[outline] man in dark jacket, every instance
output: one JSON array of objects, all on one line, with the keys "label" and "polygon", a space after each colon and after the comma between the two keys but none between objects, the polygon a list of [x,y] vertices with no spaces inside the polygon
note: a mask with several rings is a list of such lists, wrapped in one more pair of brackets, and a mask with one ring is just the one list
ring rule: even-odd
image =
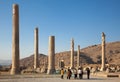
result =
[{"label": "man in dark jacket", "polygon": [[88,68],[86,68],[87,74],[87,79],[91,78],[90,77],[90,69]]}]

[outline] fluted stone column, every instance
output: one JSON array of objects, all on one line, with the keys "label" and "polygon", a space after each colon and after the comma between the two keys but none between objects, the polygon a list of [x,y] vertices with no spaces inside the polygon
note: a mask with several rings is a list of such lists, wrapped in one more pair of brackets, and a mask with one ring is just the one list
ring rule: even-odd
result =
[{"label": "fluted stone column", "polygon": [[39,49],[39,45],[38,47],[39,43],[37,42],[39,42],[38,38],[39,40],[38,35],[38,28],[35,28],[34,33],[34,69],[38,68],[38,57],[39,51],[38,52]]},{"label": "fluted stone column", "polygon": [[47,74],[51,74],[55,73],[55,37],[54,36],[50,36],[49,39],[49,44],[48,57],[48,69]]},{"label": "fluted stone column", "polygon": [[72,37],[71,46],[71,61],[70,59],[71,63],[71,66],[69,67],[74,68],[74,39]]},{"label": "fluted stone column", "polygon": [[105,35],[103,31],[102,34],[102,46],[101,44],[102,48],[102,60],[101,71],[105,71]]},{"label": "fluted stone column", "polygon": [[19,6],[17,4],[13,4],[13,12],[12,16],[13,20],[13,24],[11,25],[13,25],[12,36],[12,65],[11,72],[12,76],[14,74],[19,74],[20,73],[19,64]]},{"label": "fluted stone column", "polygon": [[80,45],[78,45],[77,57],[77,67],[81,66],[80,65]]}]

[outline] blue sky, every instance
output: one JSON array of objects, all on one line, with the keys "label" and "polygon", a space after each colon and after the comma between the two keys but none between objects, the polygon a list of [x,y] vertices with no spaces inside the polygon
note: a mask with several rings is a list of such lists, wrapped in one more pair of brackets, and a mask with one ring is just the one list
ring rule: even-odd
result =
[{"label": "blue sky", "polygon": [[19,6],[19,14],[20,18],[19,22],[20,26],[20,58],[29,57],[32,53],[33,55],[34,47],[34,30],[37,26],[39,29],[39,52],[44,54],[48,54],[48,37],[52,35],[56,36],[55,37],[55,42],[56,52],[69,51],[70,49],[70,44],[71,38],[74,38],[75,44],[75,50],[77,50],[77,46],[80,45],[82,49],[83,48],[91,45],[100,44],[101,42],[101,33],[105,31],[106,37],[106,41],[109,42],[120,41],[120,0],[0,0],[0,59],[11,59],[12,55],[12,48],[11,50],[12,44],[12,5],[16,2]]}]

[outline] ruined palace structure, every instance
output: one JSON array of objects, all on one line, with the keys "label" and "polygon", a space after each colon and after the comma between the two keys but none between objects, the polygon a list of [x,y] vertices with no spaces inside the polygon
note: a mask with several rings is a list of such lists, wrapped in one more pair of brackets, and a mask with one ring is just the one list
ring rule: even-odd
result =
[{"label": "ruined palace structure", "polygon": [[[18,74],[20,73],[19,60],[19,6],[17,4],[13,4],[12,20],[13,21],[12,26],[13,26],[12,31],[12,63],[11,72],[9,73],[13,74],[11,75]],[[48,55],[48,67],[47,74],[54,74],[55,72],[55,36],[50,36],[49,39]],[[39,48],[39,40],[38,36],[39,36],[38,32],[38,28],[35,28],[34,33],[34,69],[38,68],[39,66],[38,60]],[[104,71],[105,69],[105,35],[103,31],[102,34],[102,45],[101,43],[102,49],[102,55],[101,59],[102,57],[101,67],[101,71]],[[72,38],[70,46],[71,46],[70,61],[70,66],[71,68],[75,68],[74,61],[74,39]],[[77,58],[77,67],[79,67],[81,65],[80,60],[80,45],[78,45]],[[63,60],[62,62],[64,62]]]},{"label": "ruined palace structure", "polygon": [[38,44],[39,40],[38,35],[39,37],[38,32],[38,28],[35,28],[34,33],[34,69],[38,68],[39,64],[38,66],[38,59],[39,49],[39,45],[38,47],[39,43]]},{"label": "ruined palace structure", "polygon": [[74,68],[74,39],[72,37],[71,44],[71,58],[70,63],[71,61],[71,66],[69,67]]},{"label": "ruined palace structure", "polygon": [[102,62],[101,67],[101,71],[104,71],[105,69],[105,35],[103,31],[102,34],[102,45],[101,43],[102,49]]},{"label": "ruined palace structure", "polygon": [[12,26],[13,24],[12,35],[12,65],[11,72],[12,76],[14,74],[19,74],[20,73],[19,64],[19,6],[17,4],[13,4],[13,10],[12,17],[13,21]]},{"label": "ruined palace structure", "polygon": [[80,65],[81,67],[80,62],[80,45],[78,45],[77,57],[77,65],[78,69]]},{"label": "ruined palace structure", "polygon": [[48,56],[48,67],[47,74],[51,74],[55,73],[55,37],[54,36],[50,36],[49,39],[49,43]]}]

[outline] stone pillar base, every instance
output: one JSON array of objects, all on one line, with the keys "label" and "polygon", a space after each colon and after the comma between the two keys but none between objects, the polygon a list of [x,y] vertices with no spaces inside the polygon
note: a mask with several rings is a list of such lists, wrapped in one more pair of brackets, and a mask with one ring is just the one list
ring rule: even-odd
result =
[{"label": "stone pillar base", "polygon": [[47,72],[47,74],[55,74],[55,69],[48,69]]},{"label": "stone pillar base", "polygon": [[19,70],[15,68],[11,69],[10,75],[11,73],[11,75],[20,74],[20,70]]},{"label": "stone pillar base", "polygon": [[105,68],[101,68],[100,71],[105,71]]}]

